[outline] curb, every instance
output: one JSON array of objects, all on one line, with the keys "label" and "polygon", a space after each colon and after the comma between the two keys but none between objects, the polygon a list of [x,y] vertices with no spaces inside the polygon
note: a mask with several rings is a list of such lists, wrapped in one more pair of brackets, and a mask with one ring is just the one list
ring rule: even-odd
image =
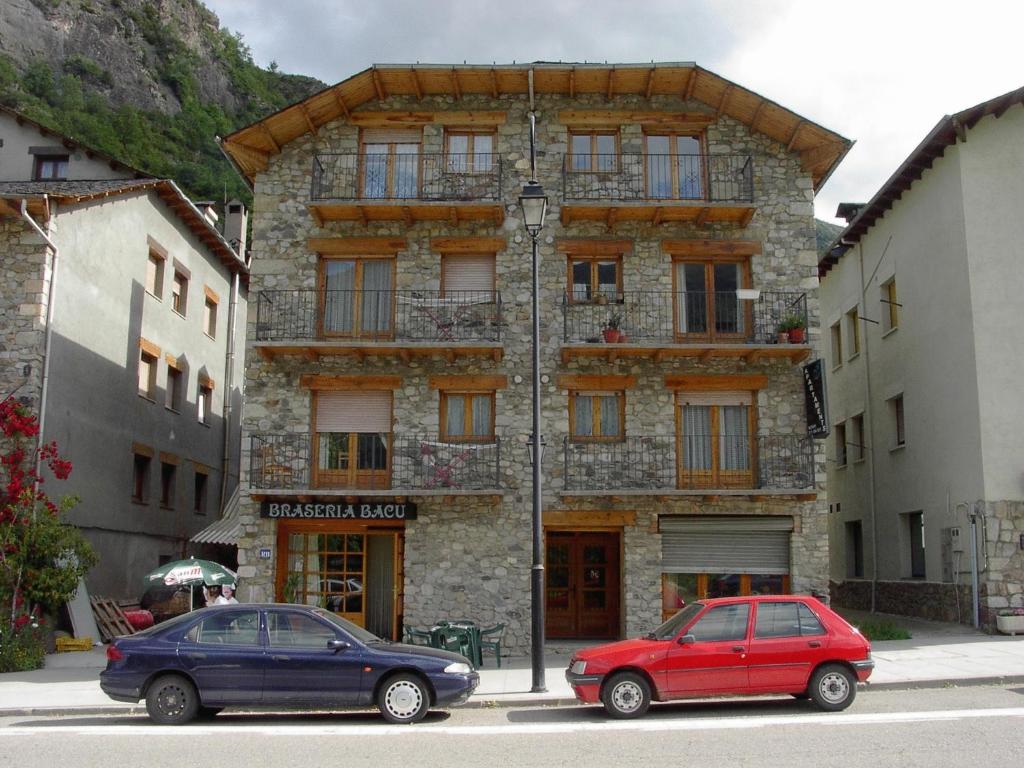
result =
[{"label": "curb", "polygon": [[[974,687],[1024,684],[1024,675],[1010,675],[973,678],[955,678],[877,683],[868,682],[858,686],[861,691],[879,691],[932,689],[958,687]],[[95,705],[51,707],[0,708],[0,717],[35,716],[110,715],[137,715],[147,713],[144,703],[123,707]],[[554,707],[583,706],[576,698],[556,697],[544,698],[532,697],[528,698],[482,698],[459,705],[457,709],[489,709],[531,707]],[[333,711],[328,708],[323,710],[288,710],[293,713],[308,711]],[[249,710],[241,709],[237,712],[264,712],[261,710]]]}]

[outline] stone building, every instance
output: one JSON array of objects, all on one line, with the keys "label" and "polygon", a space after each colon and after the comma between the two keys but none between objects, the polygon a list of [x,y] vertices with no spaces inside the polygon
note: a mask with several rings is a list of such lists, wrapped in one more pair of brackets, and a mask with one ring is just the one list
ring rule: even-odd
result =
[{"label": "stone building", "polygon": [[[221,233],[209,208],[198,209],[172,181],[150,177],[11,111],[0,108],[0,313],[0,397],[16,397],[39,416],[43,442],[55,441],[75,468],[68,481],[55,485],[50,493],[75,494],[81,499],[67,518],[81,529],[99,555],[99,563],[86,578],[90,592],[114,598],[140,598],[143,575],[163,562],[198,550],[188,540],[218,518],[222,503],[237,486],[241,365],[231,373],[232,355],[240,354],[245,324],[230,322],[236,305],[244,314],[247,270],[235,246]],[[240,205],[225,220],[238,234],[245,231],[244,212]],[[233,425],[226,427],[227,403],[234,408]]]},{"label": "stone building", "polygon": [[1024,606],[1024,475],[1020,469],[1024,448],[1024,410],[1019,395],[1024,368],[1015,334],[1022,310],[1024,219],[1024,88],[942,118],[868,203],[839,206],[849,224],[820,264],[822,317],[829,348],[829,400],[833,427],[828,478],[834,596],[845,605],[972,624],[976,576],[979,623],[991,627],[998,609]]},{"label": "stone building", "polygon": [[[243,599],[290,599],[327,606],[385,636],[452,617],[508,624],[504,643],[519,653],[529,648],[532,508],[528,442],[532,421],[531,246],[516,199],[531,173],[530,112],[536,116],[536,175],[550,202],[539,243],[543,509],[547,638],[616,638],[645,631],[695,596],[761,592],[806,592],[828,588],[828,557],[823,450],[808,435],[802,362],[816,357],[818,314],[813,196],[850,146],[848,140],[694,64],[622,65],[525,64],[505,66],[375,66],[226,138],[223,146],[254,185],[252,291],[249,314],[239,557]],[[811,333],[779,336],[784,319]]]}]

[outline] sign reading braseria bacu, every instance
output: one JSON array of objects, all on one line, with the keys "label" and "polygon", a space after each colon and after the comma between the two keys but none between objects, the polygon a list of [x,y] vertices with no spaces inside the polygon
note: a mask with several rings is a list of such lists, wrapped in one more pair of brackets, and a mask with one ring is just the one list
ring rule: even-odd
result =
[{"label": "sign reading braseria bacu", "polygon": [[380,502],[370,503],[297,502],[264,500],[261,504],[260,516],[264,518],[282,519],[353,520],[405,520],[416,519],[417,514],[416,505],[411,503]]}]

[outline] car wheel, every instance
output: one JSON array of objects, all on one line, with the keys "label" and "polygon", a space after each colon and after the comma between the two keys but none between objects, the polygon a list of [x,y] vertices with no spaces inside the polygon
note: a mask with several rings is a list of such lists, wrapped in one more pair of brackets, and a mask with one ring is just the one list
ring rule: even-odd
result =
[{"label": "car wheel", "polygon": [[155,680],[148,689],[146,699],[146,706],[149,716],[155,723],[163,725],[177,725],[186,723],[194,719],[199,709],[199,698],[194,685],[185,678],[177,675],[165,675]]},{"label": "car wheel", "polygon": [[623,719],[640,717],[645,714],[650,704],[651,698],[650,686],[644,678],[634,673],[620,673],[613,676],[604,687],[602,693],[602,702],[607,713],[615,718]]},{"label": "car wheel", "polygon": [[396,724],[410,724],[422,720],[429,708],[429,694],[424,684],[418,677],[408,674],[401,674],[388,679],[381,688],[378,694],[378,706],[384,718],[389,722]]},{"label": "car wheel", "polygon": [[856,679],[849,670],[842,666],[833,664],[824,666],[817,669],[812,676],[808,691],[809,696],[819,708],[828,711],[838,711],[846,709],[854,700],[856,693]]},{"label": "car wheel", "polygon": [[197,712],[197,717],[200,719],[204,719],[208,720],[213,718],[222,711],[223,707],[215,707],[199,706]]}]

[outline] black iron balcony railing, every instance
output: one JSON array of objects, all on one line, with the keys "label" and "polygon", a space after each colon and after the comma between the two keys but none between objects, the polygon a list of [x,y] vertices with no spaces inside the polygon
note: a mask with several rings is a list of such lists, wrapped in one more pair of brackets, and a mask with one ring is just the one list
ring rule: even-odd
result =
[{"label": "black iron balcony railing", "polygon": [[[395,154],[353,153],[315,155],[313,163],[311,197],[313,201],[332,200],[379,200],[468,201],[499,201],[501,196],[502,159],[496,154],[452,153],[423,153],[411,151]],[[416,148],[418,145],[399,145]]]},{"label": "black iron balcony railing", "polygon": [[806,293],[761,291],[756,299],[739,298],[738,292],[632,291],[623,293],[617,300],[603,296],[590,300],[571,300],[568,294],[564,295],[563,306],[564,325],[563,336],[565,343],[601,342],[605,328],[615,324],[627,342],[645,344],[702,343],[766,344],[776,342],[780,328],[785,327],[786,321],[806,329],[808,319]]},{"label": "black iron balcony railing", "polygon": [[726,203],[753,203],[753,164],[750,155],[707,154],[703,155],[655,155],[639,153],[623,153],[614,155],[580,156],[565,155],[563,161],[563,196],[565,201],[587,202],[598,201],[631,202],[659,201]]},{"label": "black iron balcony railing", "polygon": [[492,291],[361,290],[272,290],[259,292],[257,303],[256,342],[347,339],[366,340],[452,343],[469,342],[497,342],[501,340],[502,310],[500,293]]},{"label": "black iron balcony railing", "polygon": [[[253,434],[250,439],[250,487],[259,490],[304,490],[318,488],[403,491],[461,490],[480,491],[500,489],[501,446],[498,437],[487,443],[452,442],[443,440],[436,434],[336,433],[299,433],[269,434]],[[350,445],[354,450],[345,452]]]},{"label": "black iron balcony railing", "polygon": [[812,439],[803,436],[775,435],[752,437],[744,435],[665,435],[661,436],[629,436],[619,442],[574,442],[564,439],[565,490],[570,491],[603,490],[609,491],[622,490],[718,489],[747,490],[770,489],[781,490],[804,489],[814,486],[814,449]]}]

